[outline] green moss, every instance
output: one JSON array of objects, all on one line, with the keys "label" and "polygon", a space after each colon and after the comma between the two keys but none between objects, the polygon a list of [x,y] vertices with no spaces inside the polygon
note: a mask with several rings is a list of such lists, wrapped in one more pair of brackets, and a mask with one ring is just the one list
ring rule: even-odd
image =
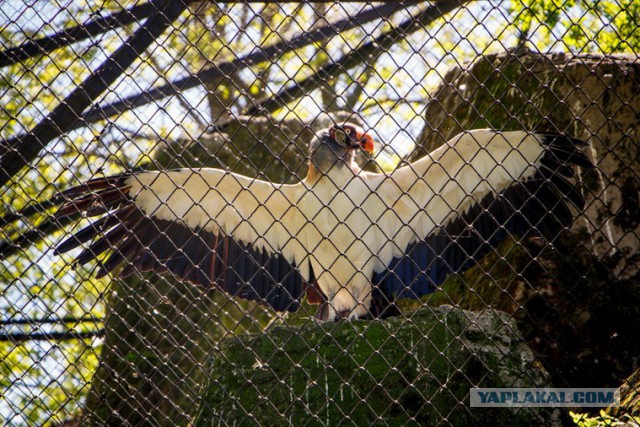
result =
[{"label": "green moss", "polygon": [[[477,314],[443,308],[418,310],[405,318],[397,318],[384,321],[344,321],[336,323],[309,323],[300,326],[282,325],[271,327],[266,334],[248,334],[224,340],[212,356],[209,371],[209,382],[205,388],[199,415],[194,424],[198,426],[218,424],[222,420],[228,424],[243,424],[252,419],[260,424],[281,422],[283,418],[295,425],[310,424],[333,425],[348,421],[358,424],[377,421],[392,424],[431,424],[442,421],[445,416],[453,424],[466,424],[484,417],[490,412],[472,411],[466,407],[470,387],[475,385],[512,386],[523,381],[540,386],[546,384],[546,376],[532,363],[533,357],[519,339],[496,339],[507,351],[489,349],[488,336],[505,333],[507,320],[494,313]],[[537,424],[542,413],[529,411],[515,417],[525,424]],[[491,420],[495,426],[502,424],[491,412]],[[510,423],[503,414],[502,426]],[[515,413],[503,411],[511,420]]]}]

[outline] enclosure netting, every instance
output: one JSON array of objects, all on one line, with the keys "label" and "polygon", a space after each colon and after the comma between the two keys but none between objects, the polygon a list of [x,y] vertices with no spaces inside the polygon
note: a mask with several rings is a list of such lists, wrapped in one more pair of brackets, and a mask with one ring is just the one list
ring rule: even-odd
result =
[{"label": "enclosure netting", "polygon": [[[0,167],[2,207],[0,226],[0,419],[3,425],[248,425],[437,424],[519,423],[638,422],[637,383],[640,336],[640,89],[639,34],[640,3],[626,0],[592,2],[576,0],[519,1],[291,2],[187,2],[183,0],[43,2],[10,0],[0,3]],[[98,279],[99,262],[73,265],[82,248],[58,256],[53,249],[91,221],[86,215],[55,216],[63,191],[93,179],[137,171],[203,167],[216,168],[273,183],[295,184],[307,176],[308,144],[330,125],[355,122],[377,141],[375,155],[358,154],[357,162],[366,172],[386,174],[417,161],[458,134],[480,129],[562,135],[584,141],[580,149],[595,167],[578,166],[564,172],[573,190],[563,199],[584,198],[584,207],[568,204],[572,220],[552,234],[536,232],[504,236],[480,256],[455,262],[465,266],[434,285],[435,291],[416,299],[398,298],[399,313],[386,319],[315,321],[316,308],[303,295],[298,311],[287,312],[182,279],[179,274],[148,272],[128,260],[110,274]],[[622,406],[600,414],[598,408],[550,409],[514,408],[482,409],[469,407],[469,390],[474,387],[582,387],[615,388],[622,387]],[[212,214],[209,226],[223,220]]]}]

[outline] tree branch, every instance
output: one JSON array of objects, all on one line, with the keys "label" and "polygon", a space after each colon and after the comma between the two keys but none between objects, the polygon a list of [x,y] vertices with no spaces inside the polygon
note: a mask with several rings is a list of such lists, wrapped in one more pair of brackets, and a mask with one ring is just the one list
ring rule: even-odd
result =
[{"label": "tree branch", "polygon": [[46,219],[36,228],[25,232],[13,240],[0,240],[0,260],[1,261],[21,250],[25,250],[34,244],[40,241],[47,236],[74,223],[81,218],[81,214],[79,213],[62,219],[57,219],[53,216]]},{"label": "tree branch", "polygon": [[313,43],[320,43],[341,32],[349,30],[374,20],[391,16],[399,8],[418,3],[418,1],[408,1],[402,4],[396,2],[386,3],[378,7],[364,11],[356,15],[299,36],[290,41],[283,41],[265,48],[256,49],[254,53],[238,58],[232,61],[215,65],[194,75],[179,80],[129,97],[122,100],[108,105],[95,107],[82,116],[82,120],[76,123],[74,129],[83,126],[87,123],[93,123],[121,113],[173,95],[178,92],[182,91],[201,85],[205,82],[213,82],[244,68],[267,61],[272,61],[286,53],[303,47]]},{"label": "tree branch", "polygon": [[[155,10],[151,4],[147,3],[134,6],[128,10],[124,10],[106,17],[102,17],[74,27],[60,31],[51,35],[26,42],[19,46],[0,51],[0,68],[22,61],[29,58],[47,53],[70,44],[78,42],[120,27],[128,25],[142,20],[150,16]],[[195,0],[189,0],[190,3]],[[259,0],[260,3],[265,0]],[[225,2],[233,2],[229,0]]]},{"label": "tree branch", "polygon": [[93,316],[87,317],[82,317],[66,316],[61,318],[31,318],[9,319],[0,320],[0,326],[13,326],[20,325],[47,324],[90,323],[101,323],[106,320],[103,318]]},{"label": "tree branch", "polygon": [[54,139],[85,123],[81,119],[81,113],[125,71],[144,51],[186,8],[186,3],[181,0],[155,0],[150,3],[156,10],[136,32],[133,36],[126,41],[94,72],[78,87],[57,106],[46,118],[36,125],[30,133],[3,141],[1,149],[3,154],[0,160],[0,186],[4,185],[18,172],[33,161],[44,147]]},{"label": "tree branch", "polygon": [[19,46],[0,52],[0,67],[4,67],[38,55],[44,54],[73,43],[84,40],[103,33],[118,27],[124,26],[144,19],[151,15],[155,10],[154,5],[150,3],[138,5],[131,8],[103,18],[99,18],[81,25],[64,30],[49,36],[29,41]]},{"label": "tree branch", "polygon": [[271,113],[279,109],[313,89],[324,80],[339,74],[362,63],[373,54],[388,50],[392,45],[416,30],[423,28],[432,22],[470,0],[443,0],[427,8],[392,30],[379,36],[375,40],[349,52],[338,61],[327,65],[319,70],[311,76],[282,90],[275,95],[264,100],[242,114],[250,115]]},{"label": "tree branch", "polygon": [[0,342],[5,342],[9,341],[14,343],[18,343],[26,341],[54,341],[77,340],[81,340],[104,336],[104,329],[82,332],[76,331],[55,332],[35,333],[16,333],[0,334]]}]

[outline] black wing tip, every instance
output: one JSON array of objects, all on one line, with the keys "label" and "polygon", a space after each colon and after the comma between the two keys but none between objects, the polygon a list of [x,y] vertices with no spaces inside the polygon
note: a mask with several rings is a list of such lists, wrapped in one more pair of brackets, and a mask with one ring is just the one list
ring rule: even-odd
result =
[{"label": "black wing tip", "polygon": [[[37,227],[37,235],[27,230],[26,235],[16,237],[12,240],[6,240],[0,244],[0,259],[4,259],[13,254],[21,247],[26,246],[16,243],[26,241],[31,244],[41,240],[42,236],[60,228],[83,213],[83,208],[91,208],[88,213],[98,215],[106,213],[105,208],[113,208],[122,198],[114,194],[114,190],[121,190],[126,187],[126,180],[135,172],[127,172],[120,174],[92,179],[82,184],[57,192],[47,199],[34,201],[17,210],[7,209],[0,218],[0,229],[22,220],[40,216],[47,218],[43,224]],[[64,253],[78,245],[65,248],[71,243],[67,242],[62,248],[54,250],[55,256]],[[91,203],[102,197],[95,192],[110,196],[104,204],[96,205]],[[53,208],[57,208],[56,212],[50,215],[48,211]]]},{"label": "black wing tip", "polygon": [[588,169],[594,168],[593,164],[581,150],[586,144],[584,140],[560,134],[556,134],[540,133],[542,134],[535,134],[540,138],[542,145],[546,146],[557,159],[563,162],[573,164]]},{"label": "black wing tip", "polygon": [[134,174],[131,172],[123,172],[125,173],[94,178],[80,184],[59,192],[53,196],[64,200],[75,197],[79,195],[98,190],[103,190],[121,187],[124,185],[126,180]]}]

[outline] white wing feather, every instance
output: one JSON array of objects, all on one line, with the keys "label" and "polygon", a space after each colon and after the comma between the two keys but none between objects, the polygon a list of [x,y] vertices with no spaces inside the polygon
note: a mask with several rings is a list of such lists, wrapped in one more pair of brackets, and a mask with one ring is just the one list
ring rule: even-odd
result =
[{"label": "white wing feather", "polygon": [[385,201],[389,211],[381,220],[386,233],[394,239],[380,252],[381,262],[376,268],[378,272],[394,257],[399,257],[410,243],[424,239],[439,226],[444,226],[456,217],[463,214],[475,203],[491,192],[501,192],[518,180],[526,179],[534,174],[544,150],[537,136],[526,132],[519,131],[498,133],[490,130],[473,130],[459,135],[421,159],[407,166],[398,169],[380,181],[376,189],[378,195]]},{"label": "white wing feather", "polygon": [[138,173],[129,178],[130,194],[136,204],[145,214],[162,220],[179,221],[193,229],[202,228],[212,232],[231,236],[237,240],[260,250],[264,250],[270,253],[279,252],[291,263],[296,263],[304,278],[308,279],[308,271],[300,244],[300,233],[305,222],[296,205],[302,193],[303,188],[301,184],[291,185],[274,184],[217,169],[184,169]]}]

